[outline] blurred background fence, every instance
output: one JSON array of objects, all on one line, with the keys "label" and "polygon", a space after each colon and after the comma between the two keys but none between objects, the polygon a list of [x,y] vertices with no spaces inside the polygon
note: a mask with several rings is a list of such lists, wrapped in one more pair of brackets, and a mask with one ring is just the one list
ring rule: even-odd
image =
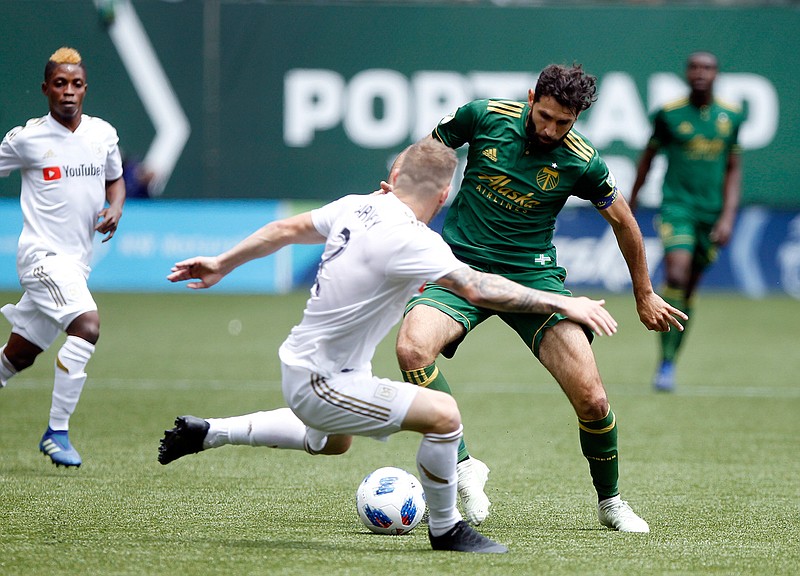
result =
[{"label": "blurred background fence", "polygon": [[[756,297],[776,292],[800,297],[800,166],[797,162],[800,108],[797,73],[800,68],[800,11],[796,2],[388,2],[276,2],[229,0],[0,0],[2,46],[0,131],[46,113],[46,102],[39,89],[45,60],[61,44],[79,48],[87,64],[90,89],[84,111],[110,121],[118,130],[130,173],[147,177],[129,184],[132,195],[148,201],[130,201],[120,232],[95,267],[93,285],[109,289],[163,289],[163,274],[153,274],[153,282],[126,282],[121,271],[136,267],[157,270],[164,262],[144,259],[145,254],[180,257],[163,246],[185,248],[187,257],[197,248],[217,246],[213,241],[174,243],[175,238],[219,237],[229,242],[278,214],[295,212],[348,193],[365,193],[375,188],[398,150],[430,131],[438,120],[464,102],[477,97],[524,98],[541,68],[552,62],[579,62],[599,78],[599,99],[577,126],[607,159],[623,191],[630,190],[639,153],[649,137],[648,112],[685,91],[683,72],[686,55],[697,49],[714,51],[722,64],[717,93],[746,107],[747,119],[740,134],[744,152],[743,208],[735,240],[705,284],[740,291]],[[615,271],[620,263],[597,216],[574,203],[561,219],[557,231],[561,260],[569,267],[572,286],[627,290]],[[20,224],[17,203],[19,176],[0,180],[0,289],[17,287],[12,256]],[[299,264],[276,265],[270,281],[238,290],[288,291],[306,280],[309,256],[303,254]],[[661,254],[646,208],[638,216],[647,237],[651,268],[658,275]],[[658,165],[640,199],[651,210],[659,203],[663,163]]]}]

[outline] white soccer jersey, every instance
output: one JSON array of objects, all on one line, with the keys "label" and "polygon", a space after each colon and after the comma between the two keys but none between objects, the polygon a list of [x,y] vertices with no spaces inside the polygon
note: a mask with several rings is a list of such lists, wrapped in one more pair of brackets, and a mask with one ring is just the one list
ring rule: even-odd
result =
[{"label": "white soccer jersey", "polygon": [[122,165],[116,130],[108,123],[98,118],[83,115],[80,124],[74,133],[59,123],[49,114],[43,117],[29,120],[25,126],[12,129],[5,137],[0,145],[0,176],[7,176],[14,170],[21,170],[21,194],[20,199],[23,215],[23,227],[18,246],[17,265],[20,271],[36,261],[40,253],[52,253],[72,257],[88,266],[91,259],[93,237],[98,215],[105,205],[107,180],[114,180],[122,176]]},{"label": "white soccer jersey", "polygon": [[371,370],[371,360],[377,345],[400,319],[407,301],[427,281],[435,280],[465,265],[456,259],[449,247],[439,235],[417,220],[411,209],[392,194],[363,196],[359,195],[347,196],[312,212],[313,226],[328,239],[301,323],[294,327],[280,349],[280,358],[285,364],[304,367],[325,377],[346,370]]}]

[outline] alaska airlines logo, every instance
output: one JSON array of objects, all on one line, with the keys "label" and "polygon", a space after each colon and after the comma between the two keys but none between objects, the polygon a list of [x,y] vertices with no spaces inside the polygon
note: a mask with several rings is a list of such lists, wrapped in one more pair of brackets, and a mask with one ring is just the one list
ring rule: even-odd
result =
[{"label": "alaska airlines logo", "polygon": [[[501,196],[507,201],[511,203],[516,210],[520,208],[527,209],[531,208],[540,203],[534,199],[532,193],[525,193],[515,190],[508,185],[512,182],[510,178],[501,175],[493,176],[482,174],[477,177],[485,184],[479,188],[487,188],[495,194]],[[480,191],[485,196],[487,196],[486,192]]]},{"label": "alaska airlines logo", "polygon": [[548,191],[557,187],[559,182],[559,172],[551,167],[545,167],[538,172],[536,178],[536,182],[543,191]]},{"label": "alaska airlines logo", "polygon": [[699,135],[692,138],[685,146],[689,156],[693,159],[715,160],[724,152],[725,146],[725,141],[720,138],[709,139]]}]

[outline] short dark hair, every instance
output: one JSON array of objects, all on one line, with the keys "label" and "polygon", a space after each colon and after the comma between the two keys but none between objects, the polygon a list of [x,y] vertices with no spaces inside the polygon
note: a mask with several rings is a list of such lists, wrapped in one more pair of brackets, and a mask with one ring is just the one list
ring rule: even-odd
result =
[{"label": "short dark hair", "polygon": [[596,99],[597,81],[596,77],[585,73],[580,64],[574,64],[570,67],[553,64],[548,66],[541,72],[535,88],[534,102],[538,101],[545,96],[551,96],[560,104],[574,112],[576,116],[581,112],[589,108]]},{"label": "short dark hair", "polygon": [[712,61],[715,68],[719,69],[719,64],[717,56],[713,53],[709,51],[702,50],[698,50],[691,53],[687,58],[686,64],[687,68],[691,65],[694,60],[706,58]]}]

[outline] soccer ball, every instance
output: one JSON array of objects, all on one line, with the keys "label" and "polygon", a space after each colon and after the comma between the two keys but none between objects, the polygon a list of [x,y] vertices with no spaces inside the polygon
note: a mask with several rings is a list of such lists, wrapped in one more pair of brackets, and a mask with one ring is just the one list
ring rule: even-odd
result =
[{"label": "soccer ball", "polygon": [[373,533],[396,535],[408,533],[420,522],[427,507],[422,486],[415,476],[399,468],[393,467],[382,467],[366,476],[357,489],[356,498],[357,510],[361,520]]}]

